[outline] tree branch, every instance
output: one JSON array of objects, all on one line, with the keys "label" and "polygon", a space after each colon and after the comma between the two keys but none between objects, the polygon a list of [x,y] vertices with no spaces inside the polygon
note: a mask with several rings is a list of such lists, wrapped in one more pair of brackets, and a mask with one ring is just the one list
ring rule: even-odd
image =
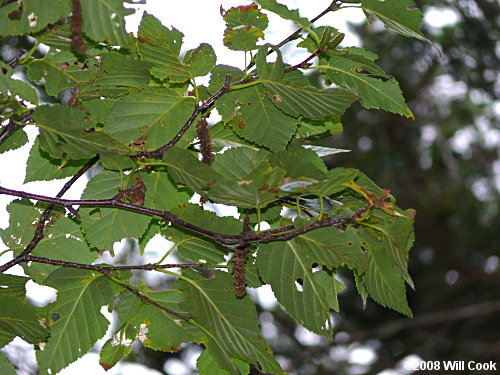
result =
[{"label": "tree branch", "polygon": [[[138,205],[121,201],[118,195],[111,199],[91,200],[72,200],[62,199],[58,197],[54,198],[30,193],[22,191],[11,190],[0,186],[0,195],[8,195],[35,200],[61,206],[66,208],[74,206],[101,207],[113,207],[132,211],[158,217],[189,230],[206,236],[225,246],[233,247],[256,242],[266,242],[284,240],[289,240],[299,235],[319,228],[354,222],[366,212],[375,206],[372,204],[368,204],[352,215],[347,217],[334,220],[318,220],[308,226],[284,233],[284,230],[294,229],[292,225],[284,228],[280,228],[280,232],[276,233],[276,230],[262,232],[258,234],[250,233],[245,232],[241,234],[225,234],[209,230],[190,223],[183,220],[176,215],[169,211],[165,211]],[[43,237],[43,225],[40,231],[42,237],[37,240],[37,244]],[[26,253],[31,244],[27,248],[21,255]],[[5,265],[0,268],[0,273],[3,269]]]},{"label": "tree branch", "polygon": [[[13,259],[0,267],[0,272],[4,272],[20,262],[33,251],[37,244],[43,239],[44,235],[43,231],[53,209],[58,202],[53,202],[46,208],[40,217],[35,232],[34,236],[23,252]],[[96,156],[91,159],[68,181],[64,185],[56,196],[56,200],[63,196],[76,181],[97,162],[100,156]],[[0,187],[0,191],[4,189]]]}]

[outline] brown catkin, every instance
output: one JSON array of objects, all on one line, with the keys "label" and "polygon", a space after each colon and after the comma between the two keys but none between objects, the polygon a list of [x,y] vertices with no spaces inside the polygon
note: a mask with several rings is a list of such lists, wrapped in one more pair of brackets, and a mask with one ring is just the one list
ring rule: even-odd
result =
[{"label": "brown catkin", "polygon": [[248,256],[248,251],[246,246],[242,246],[237,248],[234,254],[233,277],[234,275],[234,288],[238,297],[243,297],[246,293],[246,289],[245,285],[247,284],[248,280],[245,274],[245,269],[246,263]]},{"label": "brown catkin", "polygon": [[71,29],[72,34],[71,37],[72,40],[71,45],[79,54],[86,55],[86,46],[83,40],[82,35],[82,26],[83,22],[81,6],[80,0],[72,0],[72,6]]},{"label": "brown catkin", "polygon": [[211,143],[209,126],[205,118],[202,118],[197,125],[197,136],[199,140],[200,144],[200,152],[202,156],[202,162],[210,166],[213,160],[214,155]]}]

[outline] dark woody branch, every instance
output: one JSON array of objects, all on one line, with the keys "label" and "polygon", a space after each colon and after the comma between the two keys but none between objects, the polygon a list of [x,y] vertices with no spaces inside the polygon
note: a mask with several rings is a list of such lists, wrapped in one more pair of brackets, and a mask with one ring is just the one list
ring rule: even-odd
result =
[{"label": "dark woody branch", "polygon": [[169,211],[165,211],[121,201],[119,196],[110,199],[92,200],[72,200],[62,199],[58,197],[54,198],[0,187],[0,195],[6,195],[35,200],[48,203],[52,205],[58,205],[66,208],[75,206],[98,207],[113,207],[159,217],[174,224],[186,229],[211,238],[217,242],[225,246],[233,247],[256,242],[268,242],[280,240],[289,240],[299,235],[319,228],[354,222],[369,210],[373,208],[374,204],[368,204],[352,215],[348,217],[332,220],[322,220],[316,221],[310,225],[293,231],[294,226],[290,226],[277,230],[265,231],[257,234],[252,232],[247,232],[232,235],[211,231],[185,221]]}]

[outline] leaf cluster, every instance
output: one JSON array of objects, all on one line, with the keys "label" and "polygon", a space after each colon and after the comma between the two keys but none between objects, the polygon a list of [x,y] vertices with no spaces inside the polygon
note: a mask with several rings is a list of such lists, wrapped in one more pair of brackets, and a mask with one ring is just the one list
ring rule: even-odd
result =
[{"label": "leaf cluster", "polygon": [[[27,144],[26,126],[39,130],[26,166],[26,181],[71,178],[55,198],[0,187],[0,193],[21,198],[9,204],[10,224],[0,235],[15,259],[0,267],[3,273],[15,264],[22,264],[26,277],[1,274],[0,335],[2,346],[18,336],[35,345],[41,374],[57,373],[91,349],[110,324],[99,311],[105,306],[119,314],[119,327],[101,350],[100,363],[107,371],[128,354],[135,339],[154,350],[177,351],[184,342],[200,342],[206,349],[197,361],[200,373],[247,374],[251,366],[275,375],[283,372],[260,332],[254,306],[244,289],[269,284],[290,317],[311,331],[332,339],[332,310],[339,311],[337,295],[345,286],[335,277],[340,266],[352,270],[359,294],[410,317],[404,284],[413,285],[406,266],[413,239],[413,211],[398,209],[394,198],[359,171],[340,167],[328,170],[320,157],[345,151],[309,145],[311,137],[340,133],[342,113],[353,103],[412,117],[396,80],[375,64],[376,55],[361,48],[338,47],[344,35],[331,26],[314,26],[311,21],[276,1],[263,1],[220,11],[226,26],[223,43],[251,60],[242,68],[219,64],[213,47],[205,43],[187,51],[182,48],[183,32],[165,26],[155,17],[145,13],[136,36],[125,33],[123,17],[132,12],[119,0],[59,0],[49,8],[40,0],[27,0],[2,3],[0,10],[0,36],[30,35],[37,41],[31,51],[0,67],[0,153]],[[419,28],[421,14],[409,0],[394,0],[392,8],[379,1],[365,0],[330,6],[320,15],[354,6],[403,35],[422,38]],[[98,256],[126,237],[137,239],[142,255],[149,240],[159,234],[174,243],[155,263],[115,265],[99,264]],[[296,24],[298,30],[278,46],[264,43],[269,11]],[[41,309],[26,303],[24,286],[29,279],[58,290],[57,301]],[[164,272],[176,280],[168,290],[157,291],[136,278],[146,271]],[[303,39],[297,46],[310,52],[308,59],[296,64],[286,63],[279,47],[297,37]],[[80,200],[68,200],[61,197],[75,181],[91,168],[95,168]],[[207,210],[209,204],[235,205],[239,217],[220,217]],[[317,70],[325,80],[323,88],[313,86],[304,72]],[[41,102],[34,82],[60,103],[52,106]],[[31,57],[41,44],[50,47],[44,58]],[[189,203],[194,194],[201,196],[201,204]],[[207,86],[196,83],[208,74],[210,78]],[[210,121],[215,109],[220,115],[219,122]]]}]

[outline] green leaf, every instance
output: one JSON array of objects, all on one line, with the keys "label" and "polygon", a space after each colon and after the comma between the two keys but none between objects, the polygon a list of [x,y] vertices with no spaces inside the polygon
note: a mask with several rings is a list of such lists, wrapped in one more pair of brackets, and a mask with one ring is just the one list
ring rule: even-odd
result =
[{"label": "green leaf", "polygon": [[31,343],[37,344],[41,342],[48,336],[48,332],[40,323],[38,319],[39,315],[36,308],[28,304],[25,296],[26,292],[25,285],[30,278],[4,274],[0,274],[0,287],[2,291],[0,295],[0,348],[11,341],[14,337],[19,336]]},{"label": "green leaf", "polygon": [[100,313],[101,307],[113,303],[113,292],[110,280],[105,277],[86,270],[62,268],[57,270],[50,274],[45,284],[58,290],[57,301],[48,308],[51,317],[58,316],[57,320],[51,325],[51,335],[42,351],[37,351],[37,359],[42,374],[55,374],[82,356],[91,349],[97,340],[104,336],[109,325],[109,321]]},{"label": "green leaf", "polygon": [[35,229],[34,224],[36,225],[37,221],[43,211],[38,207],[34,207],[30,201],[25,199],[16,199],[7,206],[7,212],[9,215],[9,226],[5,229],[0,229],[0,236],[5,244],[15,255],[19,254],[32,239],[34,234]]},{"label": "green leaf", "polygon": [[[413,282],[408,272],[407,268],[409,252],[414,239],[413,226],[413,220],[409,215],[396,208],[396,214],[399,216],[392,216],[385,212],[377,210],[372,213],[373,219],[367,226],[372,235],[372,239],[382,243],[389,253],[393,263],[401,273],[404,280],[414,289]],[[374,246],[376,242],[370,241]]]},{"label": "green leaf", "polygon": [[344,265],[360,274],[364,272],[366,268],[366,255],[361,248],[362,242],[358,231],[348,226],[345,230],[340,230],[333,227],[326,227],[305,233],[299,236],[296,241],[300,246],[302,252],[308,254],[308,258],[314,262],[322,264],[331,269],[340,267]]},{"label": "green leaf", "polygon": [[[142,341],[144,345],[155,350],[170,351],[176,351],[181,344],[187,342],[196,341],[200,342],[206,340],[204,332],[194,325],[181,320],[177,317],[158,308],[152,305],[145,303],[136,296],[129,293],[125,293],[120,302],[119,308],[120,320],[124,322],[131,322],[138,329],[140,324],[144,324]],[[142,291],[149,297],[159,304],[185,316],[189,316],[189,314],[184,308],[182,301],[185,297],[184,292],[174,289],[162,292]]]},{"label": "green leaf", "polygon": [[16,372],[13,366],[8,360],[4,353],[0,352],[0,373],[4,375],[16,375]]},{"label": "green leaf", "polygon": [[[46,224],[44,233],[45,235],[32,252],[32,255],[46,257],[65,261],[91,264],[95,259],[98,253],[91,253],[85,242],[79,227],[70,219],[66,217],[61,218],[62,213],[54,210],[49,221]],[[28,200],[14,200],[7,208],[9,215],[9,227],[6,229],[0,229],[0,236],[4,242],[15,255],[17,255],[24,250],[35,234],[35,229],[42,211],[39,207],[35,207]],[[36,262],[29,265],[22,263],[24,271],[30,276],[34,278],[36,282],[43,283],[48,274],[54,270],[56,266]]]},{"label": "green leaf", "polygon": [[285,5],[279,3],[275,0],[257,0],[257,3],[261,5],[263,9],[266,9],[276,14],[282,18],[292,21],[305,30],[308,31],[317,38],[316,33],[311,29],[311,25],[310,21],[306,18],[300,16],[298,9],[291,10]]},{"label": "green leaf", "polygon": [[146,189],[145,202],[145,206],[161,210],[170,210],[174,207],[186,202],[191,198],[191,194],[186,189],[178,188],[172,178],[167,172],[160,169],[146,173],[140,173],[140,177],[144,183]]},{"label": "green leaf", "polygon": [[[284,149],[292,137],[296,130],[297,122],[294,118],[288,116],[275,107],[271,101],[266,95],[264,88],[257,85],[231,92],[223,96],[221,105],[230,109],[230,112],[222,112],[223,121],[227,122],[230,120],[233,127],[237,134],[251,141],[269,148],[274,151],[278,151]],[[224,118],[225,114],[231,114],[230,118]]]},{"label": "green leaf", "polygon": [[282,182],[285,176],[285,170],[279,167],[274,167],[270,165],[268,161],[264,161],[252,172],[240,179],[220,179],[208,190],[208,196],[215,201],[229,205],[234,205],[246,208],[263,208],[278,198],[281,194],[277,188]]},{"label": "green leaf", "polygon": [[341,291],[345,289],[345,287],[340,281],[335,278],[335,274],[332,275],[322,269],[314,274],[315,280],[326,292],[326,298],[329,306],[337,312],[340,312],[339,303],[338,304],[337,294]]},{"label": "green leaf", "polygon": [[164,79],[168,77],[174,82],[184,82],[190,78],[184,70],[181,62],[179,59],[179,55],[182,43],[183,34],[175,28],[169,29],[161,24],[161,22],[155,17],[145,13],[139,26],[137,47],[142,60],[152,63],[151,73],[156,77],[160,79]]},{"label": "green leaf", "polygon": [[[225,82],[226,75],[230,74],[232,76],[230,82],[230,83],[234,83],[240,81],[244,75],[243,71],[235,67],[220,64],[215,67],[211,73],[208,90],[210,94],[213,94],[222,87]],[[219,100],[215,102],[219,111],[222,109],[217,105],[220,103]]]},{"label": "green leaf", "polygon": [[92,124],[95,128],[99,126],[94,126],[100,123],[104,124],[109,113],[115,104],[118,99],[111,99],[109,98],[105,100],[98,98],[87,100],[83,103],[85,108],[88,112],[90,117],[92,120]]},{"label": "green leaf", "polygon": [[183,149],[174,147],[169,149],[164,153],[163,160],[164,165],[167,165],[169,173],[176,181],[188,187],[194,192],[201,192],[205,190],[217,180],[223,178],[211,168],[197,159],[190,151]]},{"label": "green leaf", "polygon": [[171,226],[162,231],[165,237],[170,241],[174,242],[174,247],[176,247],[180,257],[202,263],[211,264],[219,264],[224,262],[228,253],[227,249],[214,241],[209,240],[208,238],[204,239],[196,236],[193,232],[188,231]]},{"label": "green leaf", "polygon": [[36,40],[38,43],[42,43],[50,47],[63,51],[68,51],[72,48],[69,42],[71,39],[72,33],[70,29],[70,24],[71,23],[67,22],[61,25],[51,25],[52,27],[50,29],[48,28],[42,33],[40,35],[36,35]]},{"label": "green leaf", "polygon": [[411,318],[412,314],[407,302],[404,278],[402,270],[398,268],[393,259],[393,254],[391,254],[391,247],[386,238],[378,240],[371,235],[365,232],[363,238],[368,249],[367,256],[367,267],[366,274],[363,278],[368,294],[377,302],[382,305],[393,309]]},{"label": "green leaf", "polygon": [[[262,79],[279,80],[283,77],[284,73],[284,66],[282,57],[281,52],[278,48],[268,44],[260,47],[255,57],[257,74]],[[270,48],[276,53],[277,57],[273,63],[268,63],[267,60],[268,51]]]},{"label": "green leaf", "polygon": [[2,72],[0,75],[0,94],[4,94],[4,96],[8,96],[7,93],[14,98],[17,94],[21,98],[30,102],[35,105],[38,105],[38,96],[36,90],[32,86],[27,83],[17,79],[11,78],[14,71],[9,65],[4,63],[0,61],[0,68]]},{"label": "green leaf", "polygon": [[124,94],[134,88],[140,88],[149,82],[150,76],[147,64],[137,59],[132,58],[116,53],[103,53],[100,57],[98,69],[93,77],[87,82],[82,82],[78,84],[78,97],[82,100],[105,97],[117,97]]},{"label": "green leaf", "polygon": [[130,94],[119,99],[108,115],[105,130],[114,137],[127,145],[146,134],[148,147],[155,149],[169,142],[181,129],[193,112],[195,101],[192,97],[185,97],[171,89],[160,87],[148,87],[139,92]]},{"label": "green leaf", "polygon": [[[248,148],[254,150],[258,150],[257,145],[237,135],[234,131],[231,126],[227,125],[226,126],[223,122],[219,122],[211,127],[210,130],[212,146],[215,151],[219,151],[227,147],[243,147]],[[218,159],[216,158],[214,162]]]},{"label": "green leaf", "polygon": [[49,333],[47,329],[41,325],[39,320],[40,316],[35,307],[22,300],[14,298],[2,289],[2,293],[0,296],[0,306],[3,306],[0,310],[0,347],[8,344],[14,337],[19,336],[28,342],[34,344],[42,343]]},{"label": "green leaf", "polygon": [[27,72],[29,78],[34,81],[39,83],[43,77],[45,81],[45,88],[49,96],[58,97],[59,93],[63,90],[73,87],[80,83],[92,81],[95,76],[97,71],[96,66],[99,66],[99,62],[94,58],[90,58],[88,62],[83,64],[75,63],[75,57],[70,51],[63,51],[59,52],[52,48],[43,59],[37,59],[32,61],[29,65]]},{"label": "green leaf", "polygon": [[158,218],[152,218],[145,232],[139,239],[139,243],[138,243],[140,251],[141,256],[144,255],[145,249],[150,240],[154,238],[157,234],[159,234],[162,227],[162,223],[160,219]]},{"label": "green leaf", "polygon": [[217,155],[217,156],[212,164],[212,168],[225,177],[231,179],[242,179],[257,168],[269,155],[269,153],[263,150],[257,150],[246,148],[236,148],[225,151],[222,155]]},{"label": "green leaf", "polygon": [[0,8],[0,36],[20,35],[25,34],[31,34],[44,28],[49,24],[55,24],[60,18],[68,16],[71,13],[70,2],[66,0],[53,0],[48,8],[46,0],[24,0],[21,2],[12,2]]},{"label": "green leaf", "polygon": [[251,5],[243,6],[233,7],[225,11],[221,11],[222,15],[227,27],[231,28],[235,28],[241,26],[248,26],[246,25],[254,26],[261,29],[261,30],[265,30],[268,26],[268,18],[266,14],[261,13],[256,4],[249,4]]},{"label": "green leaf", "polygon": [[216,55],[214,50],[212,46],[203,42],[198,48],[187,51],[184,57],[184,64],[189,72],[190,77],[203,76],[207,75],[214,67],[216,63]]},{"label": "green leaf", "polygon": [[13,132],[5,141],[0,144],[0,154],[11,150],[15,150],[21,147],[27,143],[28,141],[28,137],[26,133],[22,128],[19,128]]},{"label": "green leaf", "polygon": [[56,159],[52,158],[49,154],[42,150],[40,146],[40,139],[37,137],[30,151],[26,166],[26,173],[24,183],[35,181],[45,181],[65,178],[73,175],[82,168],[85,163],[84,161],[69,160],[71,161]]},{"label": "green leaf", "polygon": [[340,286],[333,280],[328,280],[325,274],[321,276],[313,271],[313,265],[318,264],[331,269],[346,265],[357,273],[363,273],[367,266],[366,254],[361,250],[362,241],[355,229],[349,227],[344,230],[339,230],[334,227],[326,227],[305,233],[292,240],[284,242],[273,242],[260,245],[257,260],[259,273],[265,282],[270,284],[278,300],[293,319],[315,333],[331,337],[331,329],[329,308],[338,309],[338,304],[331,288],[335,287],[337,291]]},{"label": "green leaf", "polygon": [[249,4],[251,5],[234,7],[226,11],[221,8],[221,13],[226,23],[226,29],[224,33],[224,37],[223,42],[225,46],[232,50],[240,51],[249,51],[258,48],[256,44],[260,38],[264,39],[264,35],[263,31],[268,27],[268,19],[267,15],[261,13],[256,3]]},{"label": "green leaf", "polygon": [[[102,42],[106,42],[112,45],[126,46],[130,44],[130,40],[127,35],[124,25],[125,25],[124,17],[134,13],[134,9],[125,8],[123,5],[124,2],[128,4],[137,4],[137,1],[125,0],[87,0],[81,2],[83,21],[83,25],[82,30],[87,36],[95,41]],[[144,1],[139,2],[144,4]]]},{"label": "green leaf", "polygon": [[[81,220],[86,239],[89,241],[90,245],[102,249],[112,250],[114,243],[124,238],[139,238],[146,230],[151,219],[150,216],[121,209],[100,207],[99,208],[83,207],[78,210],[82,217]],[[103,171],[89,182],[83,194],[83,199],[108,199],[114,197],[120,190],[130,187],[131,183],[126,181],[126,177],[117,172],[109,171]]]},{"label": "green leaf", "polygon": [[256,27],[251,26],[249,27],[239,28],[235,29],[227,28],[224,33],[223,44],[231,50],[238,51],[250,51],[258,48],[257,43],[259,39],[264,39],[265,35],[261,29]]},{"label": "green leaf", "polygon": [[279,302],[293,319],[313,332],[327,337],[331,339],[332,335],[332,324],[326,292],[316,280],[312,267],[313,263],[317,261],[315,254],[303,249],[297,240],[293,239],[285,242],[273,242],[260,245],[257,260],[259,273],[265,283],[270,284]]},{"label": "green leaf", "polygon": [[25,287],[26,283],[30,280],[28,277],[18,276],[7,274],[2,273],[0,276],[0,284],[2,289],[2,293],[7,294],[11,297],[13,297],[21,300],[25,300],[25,296],[26,292]]},{"label": "green leaf", "polygon": [[[126,350],[126,346],[132,344],[136,337],[140,339],[144,345],[155,350],[168,351],[177,351],[179,346],[183,343],[194,341],[201,342],[206,340],[205,334],[197,326],[190,324],[167,312],[145,302],[132,293],[125,291],[121,296],[117,307],[121,325],[120,330],[112,336],[116,346],[124,346],[122,350]],[[189,315],[183,308],[181,301],[185,296],[183,292],[173,289],[166,291],[154,292],[142,287],[140,291],[159,304],[176,312],[185,316]],[[107,362],[108,364],[113,365],[113,363]],[[115,352],[115,356],[120,352]]]},{"label": "green leaf", "polygon": [[76,109],[59,105],[53,106],[41,106],[36,109],[32,116],[40,130],[40,144],[43,150],[47,152],[53,157],[57,159],[75,159],[90,158],[99,154],[105,163],[111,164],[113,160],[120,160],[120,156],[125,159],[126,163],[129,159],[124,156],[129,155],[129,149],[107,134],[97,130],[93,131],[88,131],[83,112]]},{"label": "green leaf", "polygon": [[207,348],[222,368],[232,374],[239,375],[239,371],[231,358],[237,358],[251,363],[263,372],[280,373],[281,368],[272,355],[268,345],[259,332],[257,320],[254,311],[254,306],[248,297],[239,299],[235,296],[233,286],[233,279],[226,273],[215,271],[213,279],[203,279],[193,272],[186,272],[186,275],[196,277],[196,280],[185,278],[177,280],[173,286],[184,291],[186,296],[182,304],[200,327],[205,331],[208,336]]},{"label": "green leaf", "polygon": [[343,89],[336,88],[321,90],[315,88],[311,86],[300,86],[295,84],[291,81],[286,80],[286,75],[284,80],[259,79],[266,89],[266,93],[272,101],[273,104],[288,115],[296,117],[300,116],[307,117],[311,119],[323,119],[328,116],[337,117],[341,115],[353,102],[357,97]]},{"label": "green leaf", "polygon": [[[413,117],[413,114],[406,104],[400,88],[397,82],[394,78],[387,78],[383,76],[382,79],[376,78],[368,74],[362,73],[365,69],[370,68],[369,65],[374,60],[368,60],[358,54],[352,54],[331,56],[326,66],[321,66],[320,69],[325,71],[328,78],[335,83],[347,88],[359,95],[361,103],[365,108],[379,108],[408,117]],[[378,72],[378,70],[370,69],[369,72]]]},{"label": "green leaf", "polygon": [[423,16],[421,11],[415,7],[414,1],[410,0],[394,0],[390,2],[375,0],[362,0],[361,8],[363,9],[366,15],[380,20],[388,28],[408,37],[413,37],[430,43],[430,41],[424,36],[420,30],[420,26]]},{"label": "green leaf", "polygon": [[[197,368],[200,375],[229,375],[232,373],[227,371],[221,366],[210,352],[209,350],[204,350],[197,360]],[[241,374],[246,375],[248,374],[250,370],[248,362],[241,360],[237,358],[231,358],[232,361]]]},{"label": "green leaf", "polygon": [[139,54],[143,60],[152,64],[151,73],[157,78],[161,80],[168,78],[172,82],[185,82],[197,76],[203,76],[209,73],[216,62],[216,56],[212,47],[207,44],[201,44],[198,48],[188,51],[184,57],[184,61],[180,60],[179,56],[181,49],[183,34],[172,26],[171,30],[161,24],[157,18],[145,13],[139,26],[137,46]]},{"label": "green leaf", "polygon": [[306,191],[310,192],[318,196],[330,196],[339,192],[347,188],[343,185],[353,181],[357,177],[359,172],[355,169],[339,168],[334,168],[328,172],[328,179],[309,186],[307,187]]},{"label": "green leaf", "polygon": [[323,180],[328,178],[328,171],[323,161],[314,151],[306,149],[296,141],[293,141],[286,150],[272,154],[269,159],[272,166],[277,166],[285,170],[287,177],[294,178],[308,177],[317,180]]},{"label": "green leaf", "polygon": [[103,369],[107,371],[115,366],[121,360],[132,352],[132,342],[128,343],[124,337],[124,344],[120,340],[121,331],[117,333],[115,333],[116,337],[115,336],[107,340],[103,346],[100,352],[99,357],[99,363]]}]

